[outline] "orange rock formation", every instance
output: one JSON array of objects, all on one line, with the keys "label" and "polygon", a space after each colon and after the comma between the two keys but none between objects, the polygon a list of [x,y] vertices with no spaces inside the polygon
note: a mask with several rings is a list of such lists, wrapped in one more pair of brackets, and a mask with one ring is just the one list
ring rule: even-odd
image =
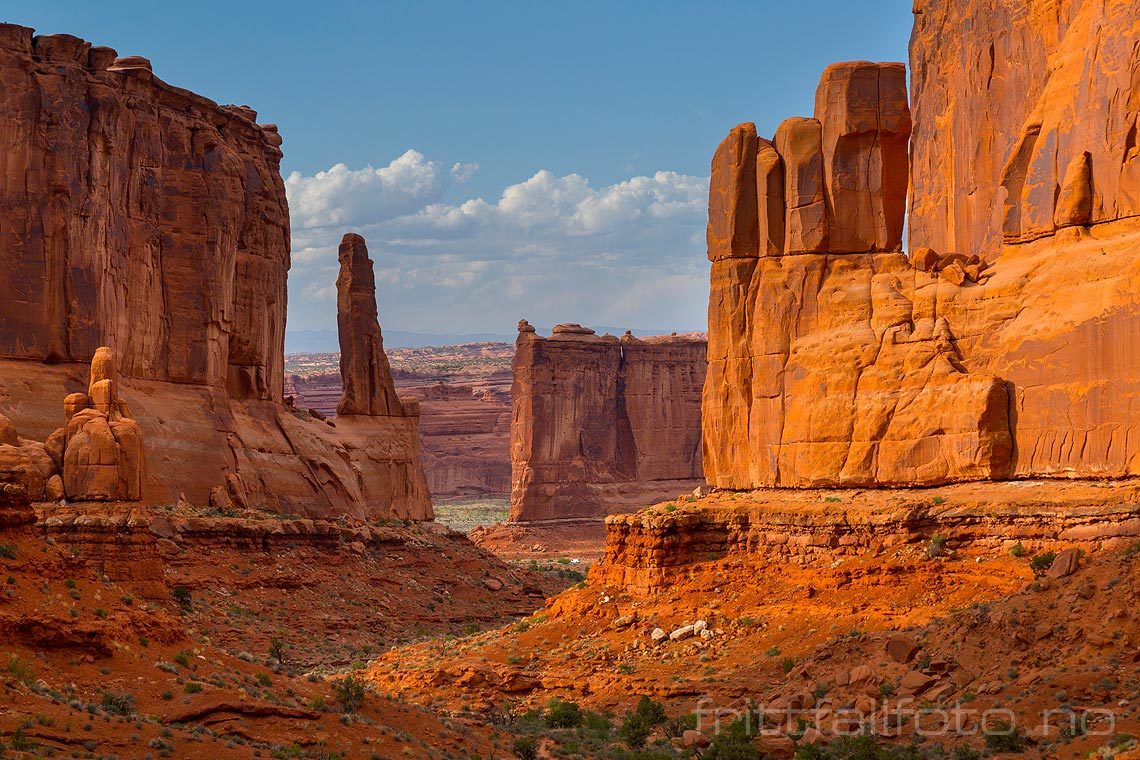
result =
[{"label": "orange rock formation", "polygon": [[700,459],[700,392],[705,370],[705,341],[677,336],[639,339],[628,333],[621,338],[595,335],[594,331],[575,324],[558,325],[549,338],[540,337],[524,319],[520,324],[513,367],[511,442],[512,480],[511,520],[526,521],[592,517],[634,509],[656,500],[671,497],[703,483]]},{"label": "orange rock formation", "polygon": [[[1109,35],[1102,3],[1074,8],[1072,22],[1045,77],[1040,105],[1020,96],[1004,101],[993,93],[948,100],[946,90],[960,91],[952,71],[964,47],[999,39],[990,50],[1007,50],[1044,19],[1037,13],[994,21],[979,41],[941,10],[919,8],[912,47],[916,114],[909,259],[901,250],[908,171],[906,145],[911,129],[902,64],[845,63],[828,67],[817,90],[815,119],[786,120],[771,143],[758,139],[752,123],[735,127],[714,155],[709,208],[710,307],[709,370],[703,401],[705,474],[711,484],[724,487],[937,484],[960,480],[1046,475],[1121,476],[1140,472],[1137,363],[1127,347],[1137,334],[1138,223],[1129,218],[1131,140],[1140,102],[1119,94],[1122,81],[1136,81],[1140,52],[1116,40],[1106,44],[1121,54],[1083,69],[1090,95],[1075,95],[1066,55],[1088,55],[1079,35]],[[1001,186],[1012,200],[1002,219],[957,216],[952,237],[935,219],[968,193],[948,188],[945,167],[994,196]],[[1000,140],[947,140],[946,135],[976,135],[987,109],[1019,111],[1024,140],[1005,149]],[[1058,123],[1062,91],[1090,106],[1087,121]],[[1052,130],[1047,153],[1026,144]],[[1136,13],[1122,13],[1122,21],[1136,25]],[[1049,207],[1035,189],[1045,182]],[[1038,221],[1013,228],[1011,220]]]},{"label": "orange rock formation", "polygon": [[[281,139],[274,125],[257,125],[255,111],[243,106],[224,106],[161,81],[142,57],[117,58],[115,52],[67,35],[34,36],[30,28],[0,24],[1,155],[8,156],[0,198],[0,405],[15,427],[2,425],[8,446],[16,427],[32,441],[44,441],[60,423],[58,400],[76,392],[92,395],[87,403],[74,397],[68,406],[68,453],[75,446],[76,479],[64,484],[68,490],[102,498],[137,498],[137,482],[111,483],[112,459],[131,458],[121,437],[131,425],[116,417],[108,387],[91,387],[87,366],[100,346],[113,347],[118,367],[114,391],[131,399],[131,413],[146,443],[147,470],[141,496],[148,503],[231,501],[244,506],[311,515],[430,517],[432,511],[420,469],[415,416],[355,417],[336,427],[297,418],[282,405],[283,349],[289,245],[288,209],[279,168]],[[0,464],[15,459],[47,467],[39,453],[0,451]]]}]

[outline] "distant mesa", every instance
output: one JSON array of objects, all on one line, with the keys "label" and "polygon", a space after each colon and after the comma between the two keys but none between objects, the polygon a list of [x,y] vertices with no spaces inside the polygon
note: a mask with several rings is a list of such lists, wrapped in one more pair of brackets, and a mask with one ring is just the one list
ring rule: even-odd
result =
[{"label": "distant mesa", "polygon": [[596,335],[595,331],[576,323],[558,324],[549,338],[540,336],[526,320],[521,320],[513,365],[511,440],[512,486],[510,520],[523,522],[576,519],[596,520],[607,514],[634,510],[648,503],[689,491],[703,484],[700,455],[700,398],[706,365],[704,337],[634,338],[628,330],[622,338]]}]

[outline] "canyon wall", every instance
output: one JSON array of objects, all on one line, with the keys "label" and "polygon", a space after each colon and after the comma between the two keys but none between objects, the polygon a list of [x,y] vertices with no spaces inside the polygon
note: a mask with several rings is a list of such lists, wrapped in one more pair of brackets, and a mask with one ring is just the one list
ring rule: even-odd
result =
[{"label": "canyon wall", "polygon": [[0,409],[27,438],[42,441],[65,421],[62,398],[88,389],[88,365],[99,345],[112,348],[118,360],[118,391],[129,400],[146,445],[147,471],[143,501],[166,504],[184,498],[313,515],[430,517],[430,501],[408,475],[418,468],[416,417],[363,417],[335,428],[298,418],[282,405],[283,349],[289,245],[289,213],[279,169],[281,139],[274,125],[257,125],[255,112],[244,106],[224,106],[160,81],[145,58],[127,57],[68,35],[35,36],[30,28],[0,24],[0,293]]},{"label": "canyon wall", "polygon": [[512,485],[511,521],[530,521],[591,518],[632,509],[688,491],[703,483],[700,455],[700,395],[705,372],[706,341],[674,336],[650,338],[599,336],[589,329],[570,324],[556,326],[549,338],[540,337],[525,320],[520,325],[513,368],[511,439]]},{"label": "canyon wall", "polygon": [[[911,48],[915,112],[909,168],[904,142],[911,129],[902,66],[856,63],[828,67],[817,92],[815,119],[785,120],[771,142],[758,138],[751,123],[735,127],[713,157],[708,237],[711,262],[709,376],[704,395],[705,471],[710,483],[723,487],[935,484],[964,480],[1049,476],[1122,477],[1140,472],[1140,281],[1140,220],[1136,213],[1140,63],[1140,7],[1120,2],[1013,2],[959,0],[943,4],[918,2]],[[908,173],[910,188],[909,258],[900,248]]]},{"label": "canyon wall", "polygon": [[[509,448],[511,409],[509,371],[474,369],[453,374],[417,373],[410,371],[394,372],[394,384],[400,398],[417,398],[420,407],[419,436],[422,463],[428,489],[433,498],[508,497],[511,487],[511,466]],[[286,375],[286,396],[293,396],[298,409],[315,411],[330,418],[336,416],[336,408],[342,393],[340,376],[337,372],[309,375]]]}]

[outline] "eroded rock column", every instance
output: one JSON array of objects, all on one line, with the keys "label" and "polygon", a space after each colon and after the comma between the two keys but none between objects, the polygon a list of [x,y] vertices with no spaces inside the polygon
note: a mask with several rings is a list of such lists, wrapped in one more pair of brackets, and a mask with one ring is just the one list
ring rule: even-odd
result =
[{"label": "eroded rock column", "polygon": [[376,304],[373,261],[369,258],[364,237],[354,233],[346,233],[339,247],[340,272],[337,280],[338,304],[338,329],[341,354],[342,396],[337,408],[338,415],[404,416],[404,409],[396,393],[388,360],[384,351]]}]

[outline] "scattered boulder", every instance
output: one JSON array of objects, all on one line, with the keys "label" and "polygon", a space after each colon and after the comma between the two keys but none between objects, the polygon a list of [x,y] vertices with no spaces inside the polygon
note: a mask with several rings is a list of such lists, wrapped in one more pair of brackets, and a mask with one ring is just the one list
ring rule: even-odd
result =
[{"label": "scattered boulder", "polygon": [[669,637],[670,641],[676,641],[683,640],[692,636],[695,634],[695,626],[691,624],[682,626],[670,632]]},{"label": "scattered boulder", "polygon": [[1046,577],[1056,580],[1066,577],[1074,573],[1078,568],[1081,556],[1081,550],[1077,549],[1067,549],[1057,554],[1054,560],[1046,572]]},{"label": "scattered boulder", "polygon": [[918,271],[927,272],[933,272],[939,260],[939,256],[931,247],[919,247],[912,252],[911,259],[912,264]]},{"label": "scattered boulder", "polygon": [[795,752],[795,743],[791,738],[779,731],[762,731],[756,741],[756,743],[761,750],[766,753],[778,757],[791,757]]},{"label": "scattered boulder", "polygon": [[955,261],[939,270],[941,279],[954,285],[961,286],[968,280],[964,266],[959,261]]},{"label": "scattered boulder", "polygon": [[900,690],[910,694],[920,694],[938,681],[937,677],[926,674],[920,671],[915,670],[907,673],[903,678],[900,684]]},{"label": "scattered boulder", "polygon": [[686,729],[682,735],[682,740],[684,747],[691,748],[701,749],[709,747],[711,743],[710,739],[700,731],[692,729]]},{"label": "scattered boulder", "polygon": [[890,637],[887,641],[885,647],[886,652],[889,657],[897,662],[904,664],[910,663],[916,656],[920,648],[911,638],[899,635]]}]

